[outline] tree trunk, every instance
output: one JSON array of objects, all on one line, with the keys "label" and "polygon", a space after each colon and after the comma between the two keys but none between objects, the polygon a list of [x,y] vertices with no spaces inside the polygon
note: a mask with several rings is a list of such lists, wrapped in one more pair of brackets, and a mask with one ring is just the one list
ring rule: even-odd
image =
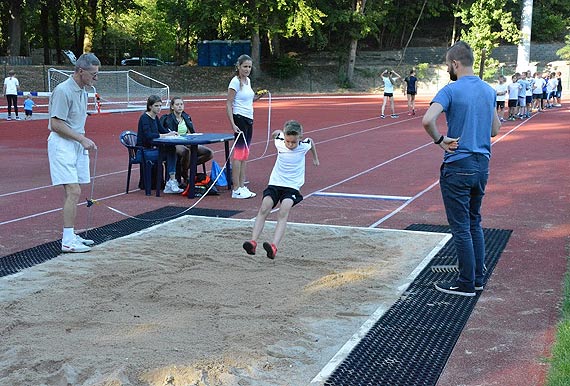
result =
[{"label": "tree trunk", "polygon": [[46,1],[41,4],[40,15],[40,26],[42,38],[43,49],[44,65],[52,65],[51,60],[49,38],[49,7]]},{"label": "tree trunk", "polygon": [[98,0],[87,0],[88,5],[87,16],[85,19],[85,27],[83,39],[83,53],[91,52],[93,48],[93,42],[95,30],[96,22],[97,6]]},{"label": "tree trunk", "polygon": [[19,56],[21,48],[21,29],[22,31],[21,10],[22,2],[19,0],[9,0],[9,33],[8,56]]},{"label": "tree trunk", "polygon": [[358,41],[357,39],[352,39],[350,43],[348,59],[347,71],[346,78],[349,85],[352,84],[354,76],[354,72],[356,56]]},{"label": "tree trunk", "polygon": [[261,60],[260,51],[260,42],[259,27],[255,26],[252,31],[251,46],[251,55],[255,69],[255,71],[253,74],[254,77],[261,74],[261,65],[260,58]]},{"label": "tree trunk", "polygon": [[[351,85],[353,81],[355,64],[356,59],[356,55],[358,43],[358,39],[352,37],[349,48],[346,79],[349,85]],[[363,14],[365,9],[366,0],[354,0],[353,9],[356,13]]]},{"label": "tree trunk", "polygon": [[52,6],[50,7],[51,13],[50,12],[51,17],[52,27],[53,31],[54,45],[56,51],[57,59],[57,64],[62,64],[63,62],[61,42],[60,34],[59,21],[59,13],[61,4],[59,0],[52,0],[51,3]]}]

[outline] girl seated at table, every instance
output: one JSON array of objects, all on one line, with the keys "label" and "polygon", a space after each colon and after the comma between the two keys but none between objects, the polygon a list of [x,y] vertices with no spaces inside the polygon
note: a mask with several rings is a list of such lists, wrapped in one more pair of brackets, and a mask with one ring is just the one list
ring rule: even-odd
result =
[{"label": "girl seated at table", "polygon": [[[169,136],[178,135],[177,132],[168,130],[161,125],[158,116],[162,106],[162,102],[160,97],[156,95],[150,95],[147,101],[146,110],[139,119],[138,126],[137,146],[145,147],[144,152],[146,161],[158,161],[159,151],[152,143],[153,139]],[[165,186],[164,193],[169,194],[181,193],[184,191],[179,188],[176,178],[176,149],[173,147],[166,147],[164,150],[165,158],[167,165],[167,171],[170,177]]]},{"label": "girl seated at table", "polygon": [[[170,113],[162,116],[160,119],[161,124],[168,130],[177,132],[180,135],[193,134],[195,132],[191,117],[184,111],[184,102],[181,97],[172,97],[170,105]],[[180,161],[180,166],[181,170],[180,175],[184,184],[188,184],[188,172],[190,165],[190,150],[188,146],[182,145],[176,145],[176,153]],[[207,147],[202,145],[198,145],[197,158],[197,164],[200,165],[205,163],[213,158],[213,151]]]}]

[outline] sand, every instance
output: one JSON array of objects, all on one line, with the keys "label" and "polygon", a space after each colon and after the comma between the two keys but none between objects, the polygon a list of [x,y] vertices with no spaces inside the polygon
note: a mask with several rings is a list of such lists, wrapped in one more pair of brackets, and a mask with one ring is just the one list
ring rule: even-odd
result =
[{"label": "sand", "polygon": [[[379,307],[389,308],[399,297],[415,268],[440,245],[445,236],[440,234],[360,228],[291,224],[275,260],[268,259],[261,247],[255,256],[246,255],[240,244],[250,236],[252,221],[189,216],[96,246],[90,253],[64,255],[11,276],[0,278],[0,378],[2,385],[18,386],[117,385],[192,385],[306,386]],[[275,224],[268,221],[262,240],[270,239]]]}]

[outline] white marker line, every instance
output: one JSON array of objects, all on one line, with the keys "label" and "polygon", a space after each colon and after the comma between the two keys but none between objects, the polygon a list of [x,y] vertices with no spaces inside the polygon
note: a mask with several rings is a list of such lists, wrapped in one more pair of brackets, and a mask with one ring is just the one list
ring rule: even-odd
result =
[{"label": "white marker line", "polygon": [[363,199],[384,200],[408,200],[412,197],[402,196],[395,196],[381,195],[359,194],[344,193],[326,192],[317,192],[312,195],[315,196],[327,196],[343,198]]}]

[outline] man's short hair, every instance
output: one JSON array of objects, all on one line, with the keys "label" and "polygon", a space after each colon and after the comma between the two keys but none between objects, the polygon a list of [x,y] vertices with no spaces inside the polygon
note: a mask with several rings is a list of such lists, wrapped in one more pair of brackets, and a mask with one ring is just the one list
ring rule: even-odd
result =
[{"label": "man's short hair", "polygon": [[75,67],[76,72],[80,69],[86,69],[92,66],[100,66],[101,64],[100,60],[92,53],[84,53],[76,60]]},{"label": "man's short hair", "polygon": [[295,135],[297,136],[302,135],[303,131],[302,125],[297,121],[293,120],[289,120],[284,124],[284,128],[283,130],[286,136],[287,135]]},{"label": "man's short hair", "polygon": [[458,41],[452,46],[447,50],[447,59],[450,61],[455,60],[460,62],[463,66],[468,67],[473,66],[474,60],[473,52],[470,46],[466,42],[462,41]]}]

